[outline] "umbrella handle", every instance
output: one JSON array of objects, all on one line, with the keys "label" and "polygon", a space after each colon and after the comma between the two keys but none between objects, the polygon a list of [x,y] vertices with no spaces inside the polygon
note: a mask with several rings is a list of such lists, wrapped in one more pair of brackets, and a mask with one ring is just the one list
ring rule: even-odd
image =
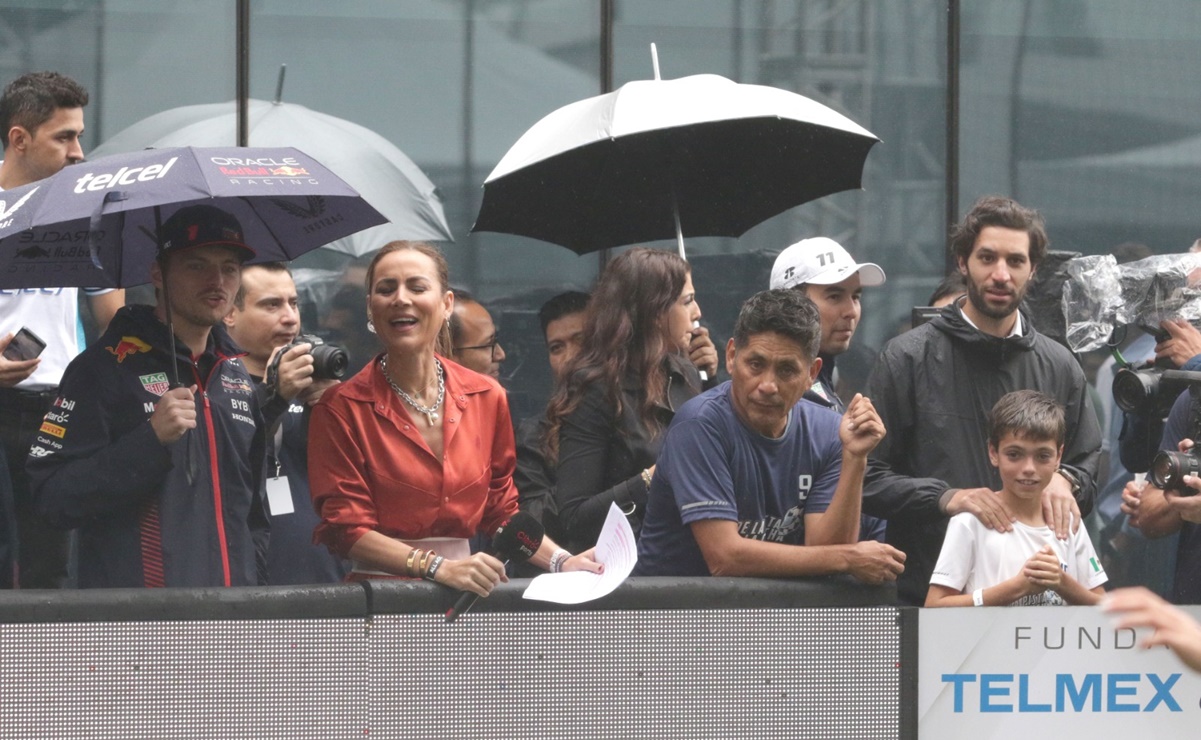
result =
[{"label": "umbrella handle", "polygon": [[678,251],[680,258],[686,260],[685,248],[678,208],[674,195],[674,188],[673,191],[673,213]]},{"label": "umbrella handle", "polygon": [[[100,224],[104,207],[107,203],[128,200],[129,194],[124,191],[107,191],[94,211],[89,220],[88,244],[91,261],[95,267],[103,272],[103,266],[99,258]],[[115,279],[120,280],[120,274]]]}]

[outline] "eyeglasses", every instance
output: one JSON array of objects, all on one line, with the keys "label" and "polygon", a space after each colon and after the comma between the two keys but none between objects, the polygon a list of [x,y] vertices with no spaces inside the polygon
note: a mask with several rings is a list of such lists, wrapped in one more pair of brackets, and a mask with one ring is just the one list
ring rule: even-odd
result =
[{"label": "eyeglasses", "polygon": [[479,345],[458,347],[453,347],[454,352],[459,352],[467,350],[486,350],[494,357],[496,354],[497,347],[499,344],[499,335],[494,335],[491,342]]}]

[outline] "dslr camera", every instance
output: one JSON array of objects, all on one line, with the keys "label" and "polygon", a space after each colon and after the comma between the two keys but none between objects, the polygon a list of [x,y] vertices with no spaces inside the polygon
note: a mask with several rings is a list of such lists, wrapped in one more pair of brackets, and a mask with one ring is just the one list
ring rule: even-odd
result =
[{"label": "dslr camera", "polygon": [[1183,477],[1187,475],[1201,476],[1201,459],[1194,448],[1186,452],[1170,451],[1161,451],[1154,457],[1149,473],[1149,477],[1155,486],[1165,491],[1172,491],[1181,496],[1194,496],[1198,491],[1184,484]]},{"label": "dslr camera", "polygon": [[313,358],[313,380],[342,379],[346,373],[350,361],[347,352],[341,347],[326,343],[318,335],[299,334],[288,344],[279,348],[267,370],[266,381],[272,388],[277,384],[280,360],[287,351],[299,344],[311,344],[309,353]]},{"label": "dslr camera", "polygon": [[[1171,491],[1181,496],[1195,496],[1198,491],[1184,484],[1183,479],[1186,475],[1201,476],[1201,448],[1195,447],[1184,452],[1176,451],[1159,451],[1152,460],[1148,476],[1155,486],[1165,491]],[[1185,381],[1190,395],[1190,438],[1201,444],[1201,378],[1201,373],[1189,372],[1179,374],[1191,377]],[[1115,401],[1116,399],[1116,379],[1115,381]]]}]

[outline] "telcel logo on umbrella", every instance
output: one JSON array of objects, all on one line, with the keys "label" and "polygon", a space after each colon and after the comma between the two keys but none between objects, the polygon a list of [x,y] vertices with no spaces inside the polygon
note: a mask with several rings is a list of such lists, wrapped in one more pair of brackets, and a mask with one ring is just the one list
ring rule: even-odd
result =
[{"label": "telcel logo on umbrella", "polygon": [[147,182],[165,177],[179,157],[173,157],[164,164],[154,164],[143,167],[122,167],[115,173],[110,174],[106,173],[99,174],[91,173],[86,174],[77,180],[74,192],[80,195],[86,191],[97,191],[114,187],[118,185],[130,185],[136,182]]}]

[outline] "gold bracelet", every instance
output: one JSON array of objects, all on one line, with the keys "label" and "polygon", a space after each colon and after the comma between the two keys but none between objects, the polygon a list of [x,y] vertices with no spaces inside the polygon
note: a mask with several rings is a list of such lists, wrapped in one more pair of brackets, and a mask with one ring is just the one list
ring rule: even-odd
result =
[{"label": "gold bracelet", "polygon": [[648,489],[651,485],[653,475],[650,469],[648,468],[642,471],[641,476],[644,482]]},{"label": "gold bracelet", "polygon": [[416,548],[412,548],[408,556],[406,563],[406,575],[414,578],[414,565],[417,554],[421,551]]}]

